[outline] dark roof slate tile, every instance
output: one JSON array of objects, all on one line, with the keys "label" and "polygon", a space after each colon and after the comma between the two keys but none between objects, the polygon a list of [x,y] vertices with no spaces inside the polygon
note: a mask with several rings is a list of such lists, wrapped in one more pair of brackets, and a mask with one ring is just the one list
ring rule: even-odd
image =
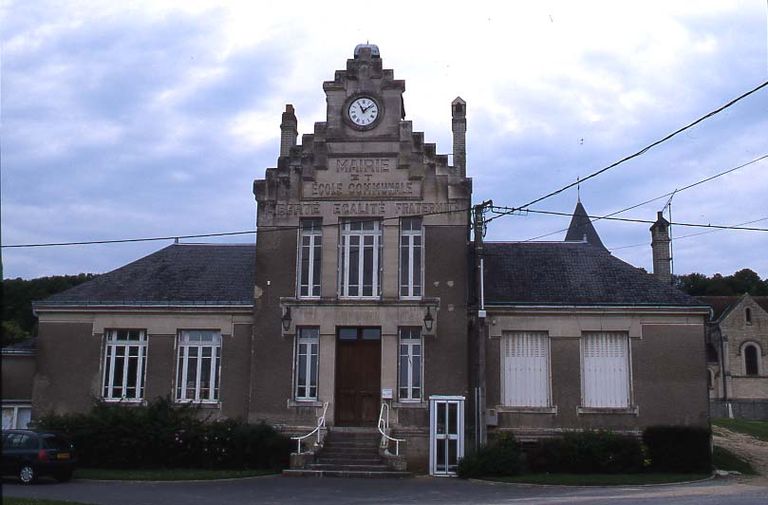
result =
[{"label": "dark roof slate tile", "polygon": [[581,202],[579,201],[576,206],[564,240],[576,242],[585,241],[598,247],[605,248],[599,236],[592,223],[592,221]]},{"label": "dark roof slate tile", "polygon": [[108,273],[36,303],[36,307],[63,304],[103,304],[118,303],[139,304],[143,303],[220,304],[252,304],[255,268],[255,246],[249,244],[235,245],[183,244],[174,244]]},{"label": "dark roof slate tile", "polygon": [[613,256],[602,247],[582,242],[553,242],[499,243],[485,243],[485,299],[487,304],[597,305],[662,306],[703,306],[697,299],[661,282],[652,275]]}]

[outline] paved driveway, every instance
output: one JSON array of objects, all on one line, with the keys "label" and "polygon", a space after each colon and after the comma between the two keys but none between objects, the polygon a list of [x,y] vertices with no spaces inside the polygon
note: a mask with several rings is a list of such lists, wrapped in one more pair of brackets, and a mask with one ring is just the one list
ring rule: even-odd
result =
[{"label": "paved driveway", "polygon": [[2,489],[4,496],[13,496],[70,500],[94,504],[117,505],[198,505],[292,504],[313,505],[338,504],[438,504],[445,505],[470,503],[491,504],[552,504],[571,503],[594,504],[611,503],[632,504],[749,505],[765,505],[768,501],[768,488],[763,480],[712,480],[694,484],[616,488],[580,488],[528,486],[424,477],[402,480],[336,479],[289,478],[278,475],[226,481],[188,482],[130,482],[78,480],[64,484],[46,480],[34,486],[22,486],[10,480],[3,480]]}]

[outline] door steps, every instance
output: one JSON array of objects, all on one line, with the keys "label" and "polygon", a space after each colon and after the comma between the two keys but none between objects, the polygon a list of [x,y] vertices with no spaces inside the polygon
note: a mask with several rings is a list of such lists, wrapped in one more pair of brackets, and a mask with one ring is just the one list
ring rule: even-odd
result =
[{"label": "door steps", "polygon": [[305,468],[284,470],[282,475],[297,477],[333,477],[356,478],[405,478],[413,476],[410,472],[393,470],[387,465],[385,460],[379,453],[380,434],[375,428],[334,428],[326,436],[323,447],[317,455],[315,462],[310,464]]}]

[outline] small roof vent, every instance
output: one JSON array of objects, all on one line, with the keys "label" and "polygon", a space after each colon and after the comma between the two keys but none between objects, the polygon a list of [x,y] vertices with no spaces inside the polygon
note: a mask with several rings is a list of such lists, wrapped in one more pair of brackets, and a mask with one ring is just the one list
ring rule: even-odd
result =
[{"label": "small roof vent", "polygon": [[365,44],[359,44],[355,47],[354,52],[354,56],[356,59],[359,55],[362,49],[369,49],[371,57],[380,58],[380,53],[379,49],[377,45],[366,42]]}]

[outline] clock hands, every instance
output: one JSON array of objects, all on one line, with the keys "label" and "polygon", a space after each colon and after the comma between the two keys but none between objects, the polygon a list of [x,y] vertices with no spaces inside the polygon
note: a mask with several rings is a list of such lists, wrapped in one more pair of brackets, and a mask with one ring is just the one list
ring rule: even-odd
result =
[{"label": "clock hands", "polygon": [[349,108],[348,114],[349,119],[355,124],[362,127],[369,126],[375,122],[378,116],[378,104],[373,100],[366,97],[362,97],[353,101]]}]

